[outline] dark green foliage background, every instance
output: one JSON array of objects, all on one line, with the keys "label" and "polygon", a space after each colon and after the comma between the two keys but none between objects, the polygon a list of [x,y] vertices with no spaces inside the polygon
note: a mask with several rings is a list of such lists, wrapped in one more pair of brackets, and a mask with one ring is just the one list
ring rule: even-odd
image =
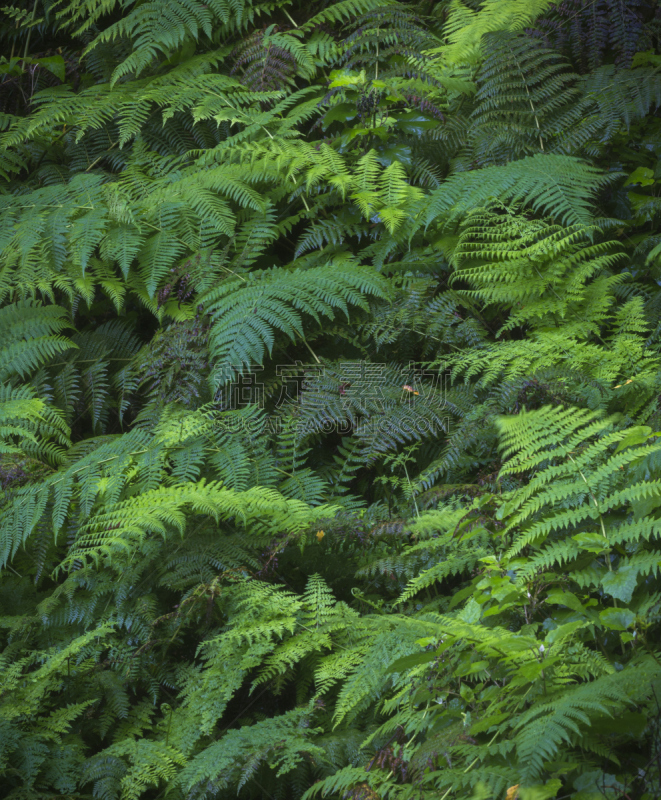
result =
[{"label": "dark green foliage background", "polygon": [[[61,797],[124,800],[240,798],[388,800],[656,800],[661,794],[661,441],[661,10],[652,0],[444,0],[440,2],[251,0],[17,0],[0,14],[0,797],[21,800]],[[231,401],[251,373],[263,384],[263,396]]]}]

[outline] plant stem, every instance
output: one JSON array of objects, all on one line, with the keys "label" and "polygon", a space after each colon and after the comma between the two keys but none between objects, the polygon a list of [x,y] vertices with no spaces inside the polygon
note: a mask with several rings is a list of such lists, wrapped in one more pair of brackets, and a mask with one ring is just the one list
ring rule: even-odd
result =
[{"label": "plant stem", "polygon": [[[31,36],[32,27],[36,14],[37,0],[35,0],[33,6],[32,13],[30,21],[30,26],[28,29],[28,33],[24,51],[22,65],[22,69],[25,69],[25,62],[27,58]],[[12,55],[13,53],[13,47],[12,49]]]}]

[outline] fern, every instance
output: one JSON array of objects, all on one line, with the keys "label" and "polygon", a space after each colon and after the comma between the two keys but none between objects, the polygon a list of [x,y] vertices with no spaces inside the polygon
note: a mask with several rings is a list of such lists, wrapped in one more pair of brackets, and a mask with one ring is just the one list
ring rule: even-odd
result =
[{"label": "fern", "polygon": [[192,798],[394,798],[650,798],[658,796],[659,574],[660,452],[658,163],[659,24],[649,2],[414,2],[350,0],[312,6],[297,2],[70,0],[9,5],[0,24],[0,428],[0,777],[6,797]]},{"label": "fern", "polygon": [[520,159],[507,166],[496,166],[454,175],[430,195],[424,215],[425,224],[429,225],[439,219],[445,227],[455,223],[472,208],[482,206],[491,198],[510,203],[523,202],[537,212],[566,224],[588,224],[593,217],[591,202],[595,192],[612,181],[614,176],[600,175],[593,167],[567,156],[537,154]]},{"label": "fern", "polygon": [[[230,279],[204,297],[205,306],[212,320],[210,335],[211,346],[219,367],[219,380],[229,381],[238,370],[253,363],[261,363],[266,353],[272,351],[275,331],[280,331],[292,339],[297,335],[302,336],[301,313],[309,314],[319,323],[322,316],[333,318],[336,308],[347,313],[349,304],[365,307],[364,295],[387,296],[384,282],[368,270],[352,264],[352,269],[332,270],[325,268],[285,273],[252,273],[249,279]],[[312,291],[311,282],[314,278],[316,287]]]},{"label": "fern", "polygon": [[[529,328],[528,339],[503,342],[495,359],[492,345],[457,358],[455,373],[465,372],[466,378],[482,373],[481,381],[488,386],[504,374],[509,379],[563,365],[601,382],[610,383],[639,374],[642,386],[651,378],[655,361],[640,338],[636,349],[636,331],[644,331],[641,303],[635,299],[620,308],[608,341],[605,329],[614,285],[622,278],[612,274],[619,257],[609,242],[588,243],[589,229],[565,228],[518,219],[508,211],[497,217],[491,211],[484,217],[477,210],[471,216],[455,248],[453,259],[458,267],[454,277],[477,287],[471,294],[487,301],[491,307],[513,303],[515,309],[496,335],[519,328]],[[591,342],[596,336],[600,342],[599,357],[592,360],[590,353],[598,354]],[[468,267],[473,259],[481,261],[480,266]],[[508,263],[507,271],[500,265]]]},{"label": "fern", "polygon": [[554,134],[556,130],[566,130],[572,127],[580,116],[580,109],[571,110],[571,106],[576,104],[578,89],[573,85],[578,77],[570,72],[554,52],[533,45],[529,38],[523,35],[495,33],[485,36],[485,58],[478,76],[478,88],[472,124],[469,133],[472,143],[470,160],[483,164],[506,163],[514,157],[555,150]]}]

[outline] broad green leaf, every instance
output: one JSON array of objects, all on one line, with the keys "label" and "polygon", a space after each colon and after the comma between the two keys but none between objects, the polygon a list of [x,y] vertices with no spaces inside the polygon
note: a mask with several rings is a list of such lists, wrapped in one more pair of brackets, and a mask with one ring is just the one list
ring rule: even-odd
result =
[{"label": "broad green leaf", "polygon": [[625,631],[635,623],[636,616],[630,609],[608,608],[600,612],[599,616],[603,624],[608,628],[612,630]]},{"label": "broad green leaf", "polygon": [[65,71],[66,65],[64,59],[60,54],[51,56],[34,59],[33,63],[42,66],[53,74],[61,81],[65,81]]},{"label": "broad green leaf", "polygon": [[647,426],[637,426],[627,430],[625,437],[619,442],[615,450],[615,453],[619,452],[627,447],[633,446],[639,444],[645,443],[652,434],[652,429]]},{"label": "broad green leaf", "polygon": [[609,572],[601,579],[602,586],[606,592],[616,599],[625,603],[629,602],[636,587],[637,577],[637,571],[633,565],[625,565],[620,567],[615,571]]},{"label": "broad green leaf", "polygon": [[654,171],[646,167],[639,167],[631,173],[625,182],[625,185],[637,184],[641,186],[647,186],[654,183]]},{"label": "broad green leaf", "polygon": [[600,553],[609,549],[609,542],[603,535],[596,533],[591,532],[587,533],[583,533],[572,536],[572,539],[577,542],[582,549],[589,552]]},{"label": "broad green leaf", "polygon": [[387,673],[401,673],[407,671],[413,667],[434,661],[439,656],[433,651],[418,653],[403,657],[392,663],[385,671]]}]

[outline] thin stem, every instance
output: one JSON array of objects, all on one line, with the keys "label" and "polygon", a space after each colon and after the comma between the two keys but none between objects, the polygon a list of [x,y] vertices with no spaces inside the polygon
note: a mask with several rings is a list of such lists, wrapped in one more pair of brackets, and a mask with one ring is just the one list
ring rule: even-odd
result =
[{"label": "thin stem", "polygon": [[84,172],[88,172],[103,158],[119,143],[119,139],[116,142],[112,143],[108,150],[93,161]]},{"label": "thin stem", "polygon": [[283,7],[282,9],[285,14],[294,26],[296,28],[300,27],[297,24],[294,20],[289,13],[286,8]]},{"label": "thin stem", "polygon": [[[115,455],[108,458],[98,461],[93,464],[88,464],[81,467],[68,474],[73,475],[83,470],[91,467],[100,464],[106,463],[115,459],[119,458],[119,455]],[[148,452],[148,449],[142,449],[144,450],[134,451],[127,454],[129,455],[135,455],[142,454]],[[63,475],[60,479],[53,481],[52,486],[62,481],[67,475]]]},{"label": "thin stem", "polygon": [[314,352],[309,344],[305,338],[301,339],[305,345],[312,355],[317,363],[320,364],[322,363],[315,353]]},{"label": "thin stem", "polygon": [[23,56],[22,69],[25,69],[25,62],[27,58],[31,36],[32,27],[36,14],[37,0],[34,1],[33,8],[30,22],[30,26],[28,29],[28,34],[25,47]]},{"label": "thin stem", "polygon": [[544,152],[544,148],[539,121],[534,108],[527,85],[524,83],[528,97],[530,105],[535,121],[538,132],[539,141],[542,152]]}]

